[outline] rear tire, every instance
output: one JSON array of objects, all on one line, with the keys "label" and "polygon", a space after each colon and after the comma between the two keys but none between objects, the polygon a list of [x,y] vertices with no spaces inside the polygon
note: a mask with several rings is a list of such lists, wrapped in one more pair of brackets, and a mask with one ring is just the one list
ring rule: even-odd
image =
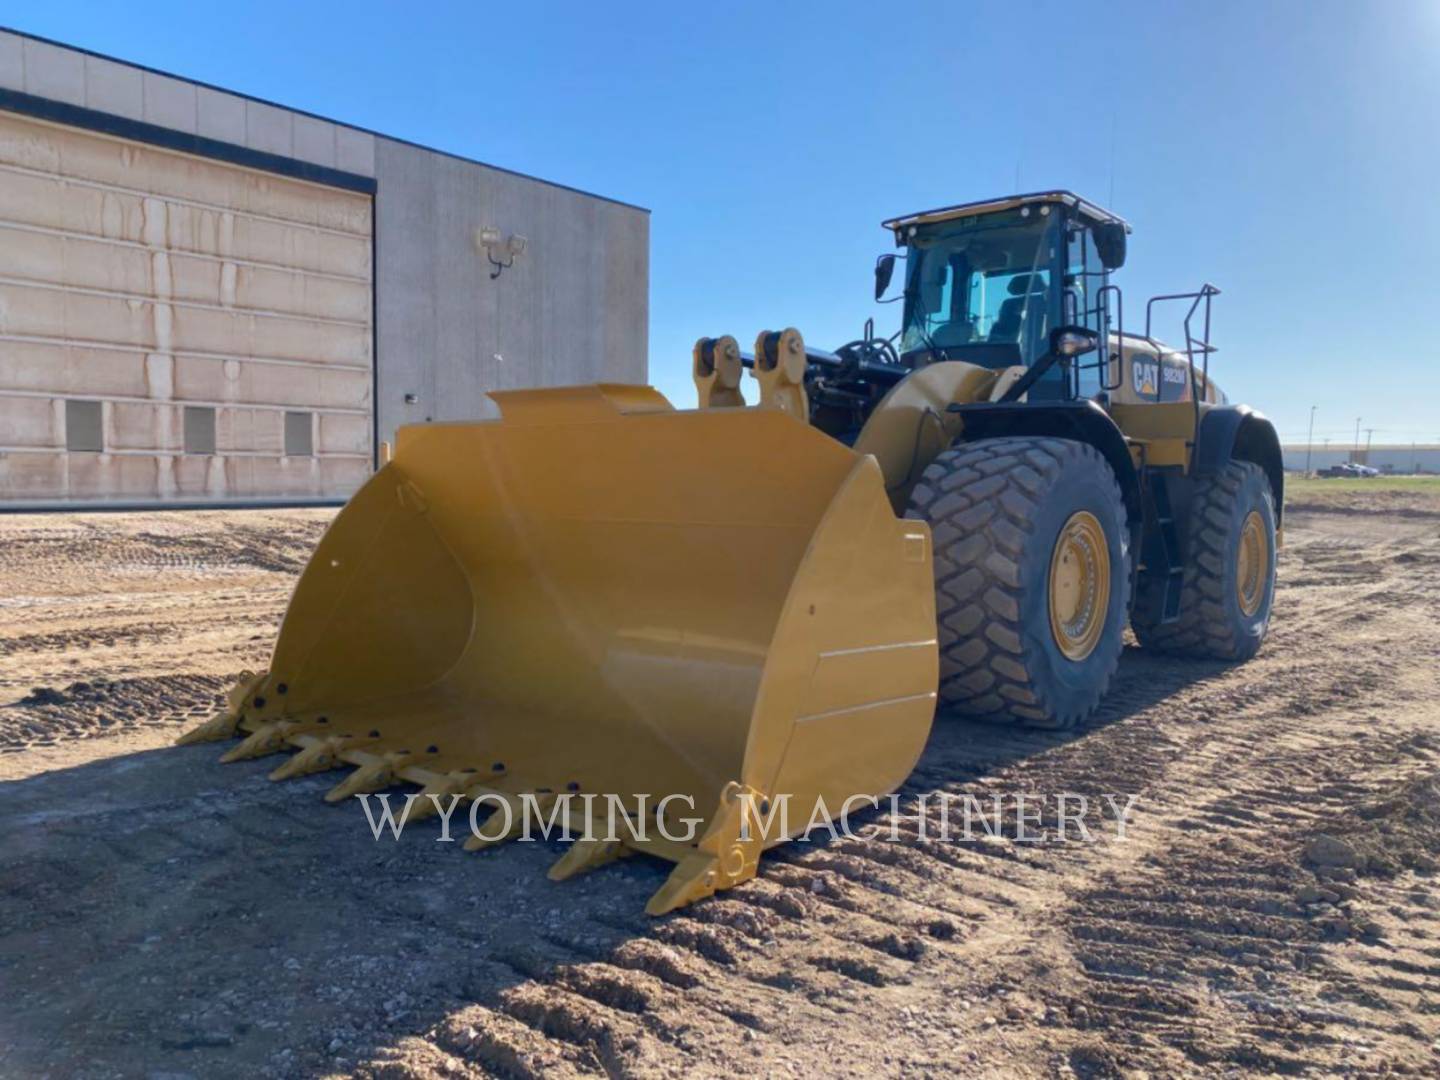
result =
[{"label": "rear tire", "polygon": [[1066,728],[1088,716],[1102,700],[1119,661],[1130,590],[1129,528],[1121,491],[1107,462],[1093,446],[1061,438],[994,438],[944,451],[928,466],[911,495],[907,516],[928,522],[933,532],[941,670],[941,705],[963,715],[1051,728]]},{"label": "rear tire", "polygon": [[1179,618],[1169,624],[1158,624],[1148,617],[1149,605],[1138,604],[1132,623],[1138,642],[1146,649],[1196,658],[1243,661],[1257,653],[1267,633],[1275,586],[1275,517],[1273,493],[1263,468],[1251,462],[1231,461],[1218,474],[1200,481],[1194,493],[1189,550],[1182,587]]}]

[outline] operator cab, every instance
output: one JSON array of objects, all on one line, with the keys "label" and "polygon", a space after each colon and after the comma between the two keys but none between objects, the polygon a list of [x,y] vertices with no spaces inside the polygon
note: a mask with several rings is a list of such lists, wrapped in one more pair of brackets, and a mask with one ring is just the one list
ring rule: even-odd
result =
[{"label": "operator cab", "polygon": [[[1067,191],[1053,191],[959,205],[910,215],[884,222],[905,252],[906,268],[900,359],[909,368],[941,360],[959,360],[995,369],[1033,364],[1048,351],[1050,330],[1060,326],[1083,326],[1107,341],[1110,328],[1107,300],[1108,272],[1123,265],[1129,226],[1119,217]],[[1091,397],[1106,385],[1103,367],[1108,350],[1102,348],[1094,360],[1077,371],[1079,396]],[[1053,400],[1067,396],[1066,373],[1056,365],[1030,389],[1030,400]],[[877,268],[877,287],[890,276],[895,256],[883,256]]]}]

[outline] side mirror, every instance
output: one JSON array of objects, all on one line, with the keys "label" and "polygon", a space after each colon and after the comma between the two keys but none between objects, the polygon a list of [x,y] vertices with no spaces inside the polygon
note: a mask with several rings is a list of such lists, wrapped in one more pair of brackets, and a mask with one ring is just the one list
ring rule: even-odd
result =
[{"label": "side mirror", "polygon": [[1126,226],[1117,222],[1092,225],[1093,237],[1097,253],[1105,270],[1116,270],[1123,266],[1126,256]]},{"label": "side mirror", "polygon": [[875,280],[874,297],[877,302],[881,299],[891,283],[896,263],[896,256],[892,254],[885,254],[878,257],[874,270]]},{"label": "side mirror", "polygon": [[1069,359],[1094,351],[1099,345],[1099,336],[1096,332],[1080,326],[1069,325],[1055,328],[1050,334],[1050,352],[1057,357]]}]

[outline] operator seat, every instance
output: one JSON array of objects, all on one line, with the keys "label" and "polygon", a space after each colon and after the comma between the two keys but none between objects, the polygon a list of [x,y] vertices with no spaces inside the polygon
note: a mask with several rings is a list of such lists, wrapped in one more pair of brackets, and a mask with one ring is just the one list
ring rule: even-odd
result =
[{"label": "operator seat", "polygon": [[1018,343],[1023,313],[1028,303],[1038,305],[1043,320],[1045,309],[1045,281],[1041,274],[1018,274],[1010,280],[1007,289],[1010,296],[1001,303],[997,316],[989,332],[988,341],[994,343]]}]

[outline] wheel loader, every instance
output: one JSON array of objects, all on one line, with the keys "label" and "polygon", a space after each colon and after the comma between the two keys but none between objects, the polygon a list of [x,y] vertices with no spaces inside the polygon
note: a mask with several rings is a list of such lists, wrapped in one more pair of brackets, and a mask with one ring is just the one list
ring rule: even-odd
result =
[{"label": "wheel loader", "polygon": [[[1130,227],[1119,217],[1067,191],[1050,191],[930,210],[885,222],[898,250],[877,259],[875,298],[883,301],[902,262],[901,328],[887,339],[872,331],[832,351],[809,348],[795,329],[761,333],[748,353],[730,336],[699,339],[692,355],[700,408],[679,411],[650,387],[611,384],[495,393],[500,420],[403,427],[393,455],[337,515],[298,582],[268,669],[233,687],[227,709],[181,741],[244,737],[222,761],[295,750],[271,778],[354,767],[327,798],[336,801],[406,783],[420,787],[410,819],[462,803],[487,814],[467,848],[526,838],[532,809],[579,834],[550,873],[556,880],[639,851],[677,864],[646,910],[658,915],[754,876],[761,851],[896,789],[917,762],[936,712],[1057,729],[1080,723],[1100,706],[1117,665],[1127,622],[1142,648],[1215,660],[1244,661],[1262,645],[1270,616],[1284,483],[1275,428],[1256,411],[1230,403],[1209,377],[1211,287],[1148,299],[1142,331],[1127,324],[1119,284]],[[1185,344],[1171,348],[1152,336],[1152,315],[1170,308],[1181,322]],[[740,388],[747,372],[757,381],[758,405],[748,406]]]}]

